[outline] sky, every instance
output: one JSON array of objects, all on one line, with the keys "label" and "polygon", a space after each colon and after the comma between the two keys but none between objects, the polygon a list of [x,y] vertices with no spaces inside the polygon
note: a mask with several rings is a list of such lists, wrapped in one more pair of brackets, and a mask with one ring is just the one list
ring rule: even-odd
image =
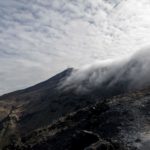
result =
[{"label": "sky", "polygon": [[149,46],[150,36],[150,0],[71,0],[0,0],[0,95],[5,93],[24,88],[35,84],[49,78],[59,72],[69,67],[79,68],[82,66],[98,61],[120,58],[129,55],[142,48]]}]

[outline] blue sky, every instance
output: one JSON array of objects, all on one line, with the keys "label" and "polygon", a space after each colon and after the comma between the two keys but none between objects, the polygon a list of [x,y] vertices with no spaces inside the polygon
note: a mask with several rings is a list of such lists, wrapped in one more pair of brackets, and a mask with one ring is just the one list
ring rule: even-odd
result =
[{"label": "blue sky", "polygon": [[73,67],[78,68],[84,65],[103,60],[112,59],[130,54],[143,47],[149,46],[150,34],[150,4],[149,0],[73,0],[0,0],[0,95],[17,89],[24,88],[44,80],[61,71],[68,67]]}]

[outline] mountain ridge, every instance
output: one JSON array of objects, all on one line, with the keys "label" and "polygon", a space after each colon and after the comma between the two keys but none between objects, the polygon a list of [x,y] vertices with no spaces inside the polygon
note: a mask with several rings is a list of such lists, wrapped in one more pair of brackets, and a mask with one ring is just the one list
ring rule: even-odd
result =
[{"label": "mountain ridge", "polygon": [[[126,150],[127,150],[130,145],[135,150],[135,146],[133,144],[137,143],[133,140],[135,137],[131,134],[126,133],[129,131],[140,132],[142,126],[146,125],[148,129],[149,111],[150,88],[140,89],[135,91],[136,88],[130,91],[126,86],[128,82],[120,80],[112,86],[107,87],[111,79],[111,78],[102,86],[89,92],[78,93],[75,89],[64,89],[60,86],[72,73],[73,69],[70,68],[45,81],[21,91],[8,94],[5,95],[0,98],[0,149],[3,149],[7,147],[8,150],[16,149],[20,150],[24,149],[28,150],[42,150],[44,146],[37,142],[33,143],[39,135],[39,141],[45,139],[45,144],[44,149],[57,150],[73,150],[72,145],[76,140],[81,144],[84,139],[79,139],[80,135],[86,139],[86,136],[98,139],[97,143],[91,143],[91,146],[84,143],[83,147],[77,148],[82,149],[89,149],[89,148],[101,146],[100,142],[104,143],[112,149],[118,144]],[[131,136],[130,144],[128,146],[128,141],[124,141],[124,138],[119,136],[127,136]],[[37,134],[37,137],[31,134],[39,131],[44,134]],[[116,133],[118,139],[117,144],[115,141],[115,137]],[[60,149],[54,145],[62,145],[61,149]],[[46,129],[52,126],[52,130],[50,131]],[[28,136],[28,135],[31,135],[31,144]],[[126,123],[130,128],[126,130]],[[77,139],[71,136],[74,133]],[[25,138],[28,143],[23,143]],[[142,129],[148,133],[147,129]],[[69,114],[69,123],[67,118]],[[52,137],[48,135],[52,133]],[[66,137],[66,141],[62,140]],[[138,138],[134,139],[138,141]],[[123,141],[118,140],[119,138]],[[136,149],[140,150],[144,149]]]},{"label": "mountain ridge", "polygon": [[[56,78],[61,78],[61,76],[68,76],[73,70],[73,68],[67,68],[67,69],[57,74],[57,75],[50,78],[44,81],[34,85],[21,90],[17,90],[9,93],[4,94],[0,96],[0,100],[9,97],[7,96],[11,96],[17,94],[21,94],[25,93],[29,91],[33,91],[38,89],[36,88],[42,88],[42,86],[45,86],[51,84],[50,82],[53,80],[53,81],[56,80],[58,79]],[[59,82],[58,80],[57,82]]]}]

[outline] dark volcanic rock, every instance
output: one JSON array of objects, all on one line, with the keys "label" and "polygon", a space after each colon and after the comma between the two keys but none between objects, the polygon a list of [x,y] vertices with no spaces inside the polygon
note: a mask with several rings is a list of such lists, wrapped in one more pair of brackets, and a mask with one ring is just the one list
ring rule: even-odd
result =
[{"label": "dark volcanic rock", "polygon": [[106,100],[102,102],[97,102],[96,104],[86,107],[68,115],[60,119],[54,123],[46,127],[36,130],[25,136],[20,138],[22,139],[6,148],[9,150],[13,149],[20,150],[77,150],[138,150],[146,150],[150,148],[148,142],[150,141],[149,134],[150,129],[149,120],[150,120],[149,111],[148,107],[150,99],[150,91],[148,88],[147,90],[139,91],[116,97]]},{"label": "dark volcanic rock", "polygon": [[[14,117],[15,116],[17,120],[16,124],[15,124],[17,132],[21,134],[26,134],[26,133],[44,126],[48,125],[59,118],[66,115],[67,114],[73,112],[90,105],[93,104],[99,100],[99,101],[103,101],[104,99],[121,93],[125,91],[123,89],[124,84],[120,84],[118,90],[116,87],[118,86],[115,86],[115,88],[110,87],[108,90],[107,85],[105,82],[106,86],[100,87],[99,87],[88,93],[78,93],[73,89],[66,91],[65,90],[61,88],[62,89],[59,88],[61,83],[71,74],[73,69],[71,68],[70,68],[66,70],[49,79],[48,80],[26,89],[6,94],[0,97],[0,111],[1,109],[0,118],[0,126],[2,126],[7,123],[4,120],[10,115],[11,111]],[[0,131],[1,133],[1,128]]]},{"label": "dark volcanic rock", "polygon": [[[149,109],[150,103],[150,89],[140,90],[136,92],[129,92],[126,88],[127,82],[116,83],[113,87],[106,88],[108,86],[99,87],[88,93],[83,94],[81,93],[76,93],[73,89],[68,91],[58,88],[61,81],[65,80],[72,71],[72,69],[68,69],[63,72],[44,82],[24,90],[19,91],[4,95],[5,96],[0,97],[0,108],[1,112],[0,117],[0,149],[15,150],[80,150],[84,149],[87,150],[92,149],[103,150],[107,149],[114,150],[145,150],[150,149],[149,145],[150,137],[150,113]],[[115,95],[121,94],[119,97]],[[122,94],[125,92],[129,94]]]}]

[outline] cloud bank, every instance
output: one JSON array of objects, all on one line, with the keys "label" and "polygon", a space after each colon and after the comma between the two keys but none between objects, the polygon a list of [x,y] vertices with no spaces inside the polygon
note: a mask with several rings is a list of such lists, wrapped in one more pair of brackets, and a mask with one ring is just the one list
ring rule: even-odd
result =
[{"label": "cloud bank", "polygon": [[[145,87],[150,86],[150,48],[146,48],[137,52],[133,55],[130,55],[130,57],[121,58],[117,60],[111,60],[97,63],[92,65],[88,65],[82,68],[73,71],[71,75],[64,81],[62,83],[61,88],[68,90],[72,89],[76,91],[78,93],[83,93],[90,92],[96,89],[106,89],[106,91],[110,89],[118,89],[123,91],[140,89]],[[118,88],[123,88],[121,89]]]}]

